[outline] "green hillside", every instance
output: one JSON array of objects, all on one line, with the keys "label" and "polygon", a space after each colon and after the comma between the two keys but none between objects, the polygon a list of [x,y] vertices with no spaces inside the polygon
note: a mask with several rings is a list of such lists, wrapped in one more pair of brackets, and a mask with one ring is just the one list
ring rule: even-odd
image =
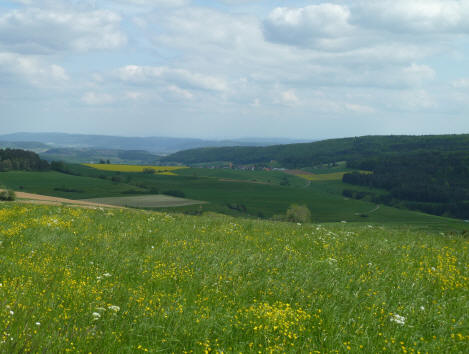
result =
[{"label": "green hillside", "polygon": [[163,161],[174,161],[188,164],[205,162],[226,161],[239,164],[260,163],[267,164],[274,160],[283,166],[290,168],[309,167],[323,163],[354,160],[384,153],[404,153],[424,151],[438,151],[442,152],[455,151],[469,151],[469,134],[456,135],[404,136],[368,136],[326,140],[309,143],[293,144],[264,147],[235,147],[205,148],[182,151],[175,153],[163,158]]},{"label": "green hillside", "polygon": [[[126,198],[132,195],[167,194],[208,203],[201,205],[185,206],[176,208],[159,206],[158,210],[199,214],[209,211],[250,218],[270,218],[283,213],[293,204],[304,204],[311,210],[313,222],[338,222],[342,221],[366,223],[404,224],[417,226],[421,228],[446,229],[462,229],[466,226],[462,221],[403,209],[398,209],[376,204],[368,200],[358,200],[342,197],[342,190],[348,186],[339,181],[315,181],[310,183],[304,179],[279,172],[214,170],[193,169],[181,170],[181,176],[170,176],[140,173],[129,173],[101,171],[84,166],[71,164],[65,166],[69,173],[60,173],[56,171],[40,172],[13,171],[0,173],[0,184],[14,190],[75,199],[118,197]],[[356,189],[366,191],[370,188],[357,186]],[[289,185],[282,185],[285,176]],[[123,205],[117,200],[116,205]]]},{"label": "green hillside", "polygon": [[469,338],[467,315],[469,311],[469,244],[467,238],[457,234],[420,232],[405,228],[342,224],[291,224],[239,219],[217,215],[197,217],[133,211],[87,210],[74,208],[0,204],[0,329],[0,352],[83,352],[90,353],[145,352],[262,352],[398,352],[461,353],[467,350]]}]

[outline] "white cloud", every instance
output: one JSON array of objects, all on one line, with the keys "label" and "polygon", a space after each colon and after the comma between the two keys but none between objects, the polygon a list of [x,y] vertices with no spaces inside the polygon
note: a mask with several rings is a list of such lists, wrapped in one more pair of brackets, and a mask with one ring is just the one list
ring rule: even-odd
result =
[{"label": "white cloud", "polygon": [[327,3],[317,5],[312,5],[301,8],[277,8],[272,11],[263,26],[266,39],[273,42],[311,47],[326,50],[335,50],[344,46],[346,39],[354,29],[348,22],[350,15],[350,11],[347,7],[339,5]]},{"label": "white cloud", "polygon": [[69,50],[84,51],[95,49],[113,49],[124,45],[127,40],[126,36],[119,28],[121,17],[113,12],[105,10],[99,10],[82,12],[62,10],[47,10],[34,8],[22,10],[13,10],[0,16],[0,45],[12,51],[26,53],[50,53]]},{"label": "white cloud", "polygon": [[172,85],[168,87],[168,91],[179,97],[181,97],[185,99],[190,100],[194,98],[193,94],[190,91],[182,89],[174,85]]},{"label": "white cloud", "polygon": [[138,100],[144,97],[144,93],[135,91],[129,91],[125,92],[125,98],[132,100]]},{"label": "white cloud", "polygon": [[434,69],[426,65],[419,65],[414,63],[409,66],[404,68],[402,71],[402,76],[409,84],[414,85],[418,85],[424,82],[430,81],[434,79],[436,75]]},{"label": "white cloud", "polygon": [[424,34],[433,33],[461,33],[466,34],[469,29],[469,2],[465,0],[377,0],[368,1],[361,1],[359,6],[356,9],[356,14],[354,21],[364,26],[387,29],[394,32],[411,32]]},{"label": "white cloud", "polygon": [[228,88],[227,83],[223,79],[213,76],[194,73],[184,69],[175,69],[163,66],[159,67],[147,66],[128,65],[117,70],[118,77],[122,80],[133,83],[148,84],[167,83],[175,86],[180,86],[186,88],[191,88],[212,91],[226,91]]},{"label": "white cloud", "polygon": [[114,98],[110,95],[105,93],[87,92],[82,96],[82,102],[83,102],[89,105],[104,105],[109,104],[114,102]]},{"label": "white cloud", "polygon": [[298,105],[300,102],[299,98],[296,95],[294,91],[295,90],[288,90],[281,93],[281,100],[284,104],[294,106],[294,105]]},{"label": "white cloud", "polygon": [[25,81],[32,85],[42,87],[50,87],[59,85],[68,80],[69,80],[69,76],[63,67],[56,64],[48,64],[37,58],[33,57],[20,55],[15,53],[4,53],[0,52],[0,76],[2,72],[5,74],[12,75]]}]

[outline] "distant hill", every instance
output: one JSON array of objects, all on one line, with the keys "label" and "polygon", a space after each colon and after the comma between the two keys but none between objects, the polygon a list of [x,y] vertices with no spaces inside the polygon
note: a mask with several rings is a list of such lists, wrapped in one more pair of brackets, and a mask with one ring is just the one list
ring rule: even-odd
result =
[{"label": "distant hill", "polygon": [[150,165],[159,163],[160,156],[141,150],[125,150],[107,149],[85,148],[54,148],[40,154],[41,158],[51,161],[62,161],[78,163],[97,163],[102,160],[112,162],[110,163],[141,164]]},{"label": "distant hill", "polygon": [[0,135],[0,141],[11,142],[37,142],[45,144],[50,148],[55,147],[95,148],[100,149],[129,150],[142,150],[157,154],[168,154],[183,150],[204,147],[235,146],[266,146],[275,144],[299,142],[298,140],[284,139],[279,139],[251,138],[231,140],[207,140],[188,138],[146,137],[128,137],[101,135],[69,134],[60,133],[12,133],[14,134]]},{"label": "distant hill", "polygon": [[20,149],[32,151],[37,153],[47,151],[51,147],[46,144],[38,142],[30,141],[0,141],[0,148]]},{"label": "distant hill", "polygon": [[263,147],[240,147],[201,148],[177,152],[163,158],[162,161],[172,161],[186,164],[223,161],[227,161],[239,164],[248,164],[252,163],[267,164],[274,160],[285,167],[292,168],[310,167],[314,165],[339,161],[349,161],[377,155],[384,153],[404,153],[424,151],[439,151],[443,152],[454,151],[469,151],[469,134],[459,135],[406,136],[368,136],[326,140],[309,143],[278,145]]}]

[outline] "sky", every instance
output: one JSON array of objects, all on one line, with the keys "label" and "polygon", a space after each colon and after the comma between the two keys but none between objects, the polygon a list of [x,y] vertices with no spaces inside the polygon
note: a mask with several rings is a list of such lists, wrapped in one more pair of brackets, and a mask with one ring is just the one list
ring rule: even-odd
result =
[{"label": "sky", "polygon": [[351,0],[345,1],[273,0],[0,0],[0,133],[25,132],[58,132],[136,136],[164,136],[220,139],[242,137],[275,137],[314,139],[381,134],[424,134],[469,133],[469,0]]}]

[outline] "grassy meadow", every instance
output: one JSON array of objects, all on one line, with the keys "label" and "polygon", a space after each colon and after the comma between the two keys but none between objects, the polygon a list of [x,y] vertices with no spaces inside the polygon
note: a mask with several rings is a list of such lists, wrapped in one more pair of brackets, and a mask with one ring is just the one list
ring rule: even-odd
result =
[{"label": "grassy meadow", "polygon": [[197,217],[151,212],[21,205],[1,203],[0,211],[0,352],[84,352],[88,353],[163,352],[262,352],[314,352],[318,353],[347,352],[460,353],[467,352],[469,337],[469,264],[468,239],[452,233],[432,233],[363,224],[292,224],[236,218],[214,214]]}]

